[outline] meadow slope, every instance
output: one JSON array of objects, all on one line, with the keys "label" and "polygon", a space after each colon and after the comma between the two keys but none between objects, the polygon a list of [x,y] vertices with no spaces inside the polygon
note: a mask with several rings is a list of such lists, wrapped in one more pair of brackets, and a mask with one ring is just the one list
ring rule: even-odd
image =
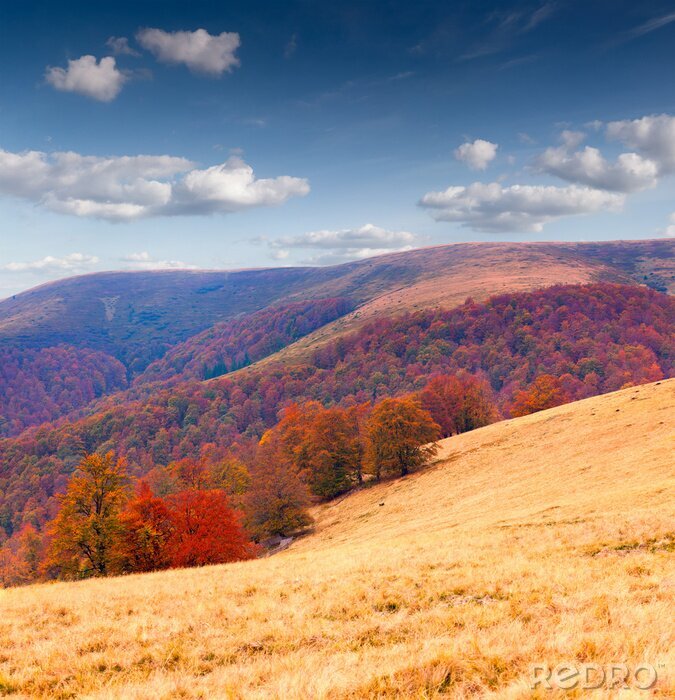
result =
[{"label": "meadow slope", "polygon": [[[0,591],[0,692],[17,697],[163,698],[186,697],[363,698],[414,697],[562,698],[562,692],[530,690],[529,665],[534,662],[652,662],[661,676],[653,693],[667,698],[675,695],[672,610],[675,595],[673,426],[675,379],[628,389],[485,427],[444,441],[438,462],[423,472],[366,489],[316,509],[316,531],[279,554],[253,562],[74,583],[60,583]],[[593,697],[616,697],[609,691],[600,691]]]}]

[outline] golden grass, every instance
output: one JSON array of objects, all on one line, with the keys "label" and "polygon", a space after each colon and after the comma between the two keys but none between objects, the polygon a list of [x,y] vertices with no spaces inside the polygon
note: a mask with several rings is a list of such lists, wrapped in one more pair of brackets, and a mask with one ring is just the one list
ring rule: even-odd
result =
[{"label": "golden grass", "polygon": [[[0,591],[0,693],[23,697],[154,698],[348,698],[431,697],[557,698],[563,691],[531,691],[529,665],[534,662],[656,663],[660,677],[654,695],[675,696],[672,611],[675,594],[672,418],[675,405],[675,380],[622,391],[497,424],[445,441],[439,464],[408,478],[369,488],[316,510],[316,532],[274,557],[232,565]],[[603,690],[591,697],[616,697],[616,691]],[[620,697],[645,696],[627,690]]]}]

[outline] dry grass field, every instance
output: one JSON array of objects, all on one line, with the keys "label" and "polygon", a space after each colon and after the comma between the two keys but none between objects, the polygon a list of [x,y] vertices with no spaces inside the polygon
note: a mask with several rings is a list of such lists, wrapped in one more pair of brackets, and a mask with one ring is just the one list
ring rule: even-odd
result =
[{"label": "dry grass field", "polygon": [[[674,449],[675,380],[625,390],[502,423],[446,440],[438,463],[423,472],[365,490],[316,509],[316,531],[276,556],[240,564],[0,591],[0,693],[14,697],[159,698],[435,698],[557,698],[565,691],[530,688],[530,664],[540,662],[653,663],[660,677],[651,695],[675,697],[673,604],[675,600],[675,486]],[[594,692],[571,690],[564,697],[617,697],[617,690],[601,689]],[[619,697],[645,697],[645,691],[623,690]]]}]

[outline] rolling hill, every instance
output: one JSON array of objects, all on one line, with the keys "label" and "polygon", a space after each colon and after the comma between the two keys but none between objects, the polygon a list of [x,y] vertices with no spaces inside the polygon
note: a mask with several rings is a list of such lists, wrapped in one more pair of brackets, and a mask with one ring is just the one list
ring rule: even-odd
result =
[{"label": "rolling hill", "polygon": [[360,307],[359,319],[405,310],[453,306],[470,296],[479,299],[504,291],[520,291],[558,283],[583,283],[595,281],[646,282],[656,276],[655,286],[671,289],[675,283],[674,243],[667,240],[596,243],[490,243],[458,244],[385,255],[332,267],[280,268],[232,271],[174,271],[97,273],[50,283],[0,301],[0,341],[4,345],[19,344],[23,347],[48,347],[62,343],[106,351],[124,363],[134,375],[174,345],[218,322],[283,302],[340,297],[350,298]]},{"label": "rolling hill", "polygon": [[[100,399],[86,415],[32,428],[13,438],[0,439],[0,526],[9,536],[28,521],[40,527],[56,512],[58,498],[83,452],[112,450],[128,460],[131,473],[137,476],[175,460],[198,457],[208,445],[220,455],[244,455],[279,418],[279,411],[292,402],[320,401],[324,406],[361,404],[421,390],[434,375],[467,373],[487,382],[496,413],[509,416],[519,390],[530,390],[539,377],[547,374],[559,381],[559,403],[673,376],[675,299],[642,286],[601,283],[591,285],[560,285],[534,291],[499,295],[481,304],[469,301],[451,310],[427,310],[374,320],[315,351],[310,361],[295,366],[284,362],[261,364],[204,382],[188,377],[176,384],[152,383]],[[262,328],[272,328],[278,316],[263,313]]]},{"label": "rolling hill", "polygon": [[[369,488],[315,509],[316,531],[273,557],[229,565],[0,591],[0,692],[16,697],[167,698],[229,697],[340,698],[437,697],[527,698],[562,697],[562,691],[531,690],[532,663],[654,664],[659,677],[652,694],[671,698],[675,692],[672,611],[675,596],[673,426],[675,379],[631,388],[495,424],[445,440],[437,463],[420,473]],[[604,689],[596,697],[613,697],[614,690]],[[582,697],[581,689],[564,695]]]},{"label": "rolling hill", "polygon": [[[375,319],[411,311],[458,306],[468,297],[480,301],[495,293],[525,291],[558,283],[573,284],[603,281],[646,284],[662,291],[675,290],[675,267],[672,240],[647,241],[594,243],[496,243],[456,244],[387,255],[337,266],[320,268],[284,268],[231,271],[185,271],[97,273],[46,284],[0,302],[0,395],[8,396],[4,412],[0,406],[0,435],[14,435],[31,425],[54,420],[124,386],[137,378],[142,383],[170,374],[157,364],[143,377],[151,362],[163,359],[172,347],[181,364],[201,368],[191,376],[204,379],[209,370],[221,365],[216,344],[224,324],[242,329],[257,324],[261,313],[275,316],[302,303],[324,304],[335,298],[342,301],[334,317],[323,316],[320,323],[301,332],[286,334],[284,343],[273,343],[245,360],[291,364],[311,362],[313,352]],[[115,375],[115,381],[97,379],[83,387],[82,377],[89,374],[93,351],[105,376]],[[57,377],[48,370],[54,352],[67,357]]]}]

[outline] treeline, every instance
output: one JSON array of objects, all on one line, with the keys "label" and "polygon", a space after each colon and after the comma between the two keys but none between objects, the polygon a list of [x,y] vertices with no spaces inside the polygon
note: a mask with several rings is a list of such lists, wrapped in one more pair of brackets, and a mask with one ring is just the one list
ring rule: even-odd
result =
[{"label": "treeline", "polygon": [[295,302],[266,309],[229,321],[219,323],[172,348],[163,358],[152,363],[135,381],[136,386],[150,382],[183,379],[210,379],[237,370],[276,352],[302,337],[353,310],[353,302],[345,298],[330,298],[319,300]]},{"label": "treeline", "polygon": [[[7,586],[54,578],[72,579],[221,563],[254,557],[270,537],[291,535],[311,524],[308,506],[313,502],[330,499],[368,481],[406,474],[425,465],[437,452],[436,440],[451,430],[472,429],[493,420],[482,385],[472,378],[438,377],[418,396],[384,399],[376,404],[326,409],[314,402],[285,409],[278,424],[266,432],[249,455],[218,454],[207,451],[199,459],[185,459],[152,469],[144,478],[130,479],[124,458],[115,458],[113,453],[84,455],[59,499],[57,512],[41,531],[28,522],[0,547],[0,584]],[[446,428],[436,423],[427,405],[436,412]]]},{"label": "treeline", "polygon": [[55,347],[37,349],[27,348],[4,348],[0,352],[0,437],[15,435],[29,426],[51,421],[72,410],[83,407],[95,399],[127,387],[126,369],[119,361],[103,352],[63,345]]},{"label": "treeline", "polygon": [[[518,415],[554,405],[672,376],[675,352],[672,328],[675,315],[675,299],[642,287],[605,284],[552,287],[535,292],[497,296],[482,305],[470,301],[452,310],[432,310],[376,321],[317,349],[311,362],[301,365],[269,364],[257,370],[204,383],[194,381],[155,391],[143,400],[120,402],[119,397],[104,398],[99,413],[68,424],[33,428],[14,439],[0,441],[0,527],[10,536],[27,521],[38,526],[52,518],[57,506],[56,495],[65,491],[69,476],[84,452],[114,452],[127,458],[131,474],[141,477],[157,466],[206,454],[249,455],[266,430],[278,423],[279,412],[293,403],[303,405],[316,400],[322,407],[346,409],[394,396],[420,392],[435,375],[470,376],[489,389],[488,405],[496,415]],[[452,427],[439,413],[433,417],[439,426]],[[453,412],[453,421],[462,422]]]},{"label": "treeline", "polygon": [[44,348],[10,347],[0,350],[0,437],[16,436],[27,427],[56,420],[103,397],[129,388],[125,400],[151,395],[159,386],[166,387],[189,379],[209,379],[237,370],[276,352],[307,334],[351,311],[354,303],[347,298],[330,298],[279,305],[219,323],[173,347],[160,359],[149,365],[130,385],[127,377],[134,372],[117,359],[102,351],[63,345]]}]

